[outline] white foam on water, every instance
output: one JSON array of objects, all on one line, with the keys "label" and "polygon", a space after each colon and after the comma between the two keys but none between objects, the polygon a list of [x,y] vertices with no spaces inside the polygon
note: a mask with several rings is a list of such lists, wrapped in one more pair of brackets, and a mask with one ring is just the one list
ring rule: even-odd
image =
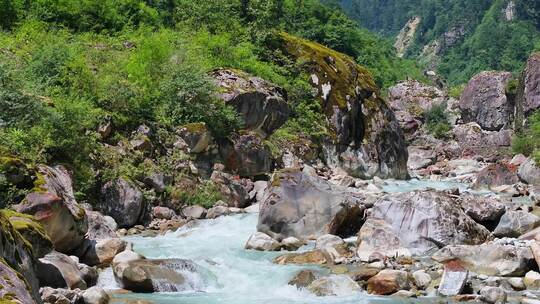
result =
[{"label": "white foam on water", "polygon": [[[400,303],[411,301],[401,299],[372,297],[360,292],[351,293],[346,290],[339,290],[340,296],[318,297],[307,291],[288,285],[288,281],[301,269],[312,268],[318,271],[325,271],[320,268],[294,265],[275,265],[272,260],[284,252],[262,252],[243,249],[245,244],[251,234],[255,232],[259,214],[242,214],[201,221],[196,225],[182,228],[175,232],[151,238],[137,237],[129,237],[128,240],[134,244],[134,250],[149,258],[178,258],[191,260],[197,264],[199,274],[187,273],[186,277],[191,285],[189,290],[176,293],[133,294],[115,296],[117,297],[149,300],[156,304],[174,304],[178,303],[193,304],[281,304],[285,303],[300,304],[318,303],[323,304]],[[414,181],[407,183],[400,182],[388,186],[387,192],[404,187],[403,191],[439,186],[433,188],[454,188],[455,184],[434,183],[419,181]],[[100,281],[104,281],[109,274],[100,275]],[[306,250],[313,247],[313,243],[301,249]]]}]

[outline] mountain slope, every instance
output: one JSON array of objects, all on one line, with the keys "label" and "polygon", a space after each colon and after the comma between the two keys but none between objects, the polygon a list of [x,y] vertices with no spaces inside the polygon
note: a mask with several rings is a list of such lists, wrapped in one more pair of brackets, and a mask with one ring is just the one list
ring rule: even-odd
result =
[{"label": "mountain slope", "polygon": [[432,68],[439,67],[439,71],[452,83],[463,83],[480,70],[507,70],[518,73],[530,53],[540,47],[539,23],[540,19],[540,5],[538,1],[530,0],[523,1],[503,0],[452,0],[448,1],[434,0],[387,0],[383,1],[369,0],[342,0],[341,2],[346,12],[363,26],[390,37],[395,37],[403,26],[414,16],[420,17],[421,21],[415,33],[413,41],[406,53],[408,57],[415,58]]}]

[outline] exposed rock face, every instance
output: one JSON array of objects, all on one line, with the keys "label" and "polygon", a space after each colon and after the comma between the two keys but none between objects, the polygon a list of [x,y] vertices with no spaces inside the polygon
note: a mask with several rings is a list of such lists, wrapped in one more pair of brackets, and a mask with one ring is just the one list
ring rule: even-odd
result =
[{"label": "exposed rock face", "polygon": [[435,163],[436,159],[437,159],[436,154],[433,150],[429,149],[424,149],[417,147],[409,146],[408,149],[409,156],[408,163],[408,167],[412,170],[417,170],[425,168]]},{"label": "exposed rock face", "polygon": [[510,146],[512,141],[513,131],[511,130],[489,131],[482,130],[479,124],[474,122],[463,124],[459,124],[454,127],[453,132],[454,136],[459,143],[468,148],[477,148],[481,151],[491,146],[502,147]]},{"label": "exposed rock face", "polygon": [[224,195],[229,206],[243,208],[248,204],[249,195],[247,189],[239,178],[230,174],[223,172],[219,170],[214,170],[212,174],[210,179],[220,188],[220,192]]},{"label": "exposed rock face", "polygon": [[512,74],[508,72],[481,72],[471,79],[464,90],[460,99],[459,107],[462,113],[462,118],[465,123],[472,122],[477,122],[484,130],[495,131],[511,127],[513,111],[513,106],[506,96],[505,90],[508,83],[512,77]]},{"label": "exposed rock face", "polygon": [[314,273],[310,270],[303,270],[298,273],[290,280],[288,284],[296,286],[298,288],[304,288],[308,286],[314,281],[316,280],[316,277]]},{"label": "exposed rock face", "polygon": [[110,264],[115,256],[124,250],[127,246],[127,242],[117,237],[112,237],[114,238],[110,238],[91,240],[87,240],[81,247],[81,252],[77,255],[81,256],[81,260],[86,264],[93,266],[99,265],[106,266]]},{"label": "exposed rock face", "polygon": [[231,137],[229,141],[224,141],[220,143],[219,147],[222,158],[227,169],[241,176],[245,176],[247,177],[261,175],[271,171],[273,163],[272,156],[270,151],[263,142],[263,138],[258,134],[253,132],[248,133]]},{"label": "exposed rock face", "polygon": [[333,134],[330,138],[325,148],[326,160],[331,166],[340,167],[353,176],[368,178],[375,176],[402,179],[407,177],[407,153],[403,133],[392,111],[382,99],[372,77],[366,69],[357,65],[352,58],[327,48],[319,44],[298,38],[281,32],[275,40],[277,47],[295,59],[305,62],[306,71],[311,74],[311,84],[317,91],[317,96],[328,119],[329,128]]},{"label": "exposed rock face", "polygon": [[507,243],[503,239],[476,246],[466,245],[447,246],[435,253],[432,257],[435,260],[442,263],[454,260],[459,261],[464,268],[475,273],[493,276],[523,276],[535,262],[530,247],[525,243],[515,242],[515,244]]},{"label": "exposed rock face", "polygon": [[477,175],[477,179],[475,185],[478,187],[485,187],[489,188],[504,185],[511,185],[520,181],[517,174],[517,167],[510,164],[490,164],[490,165],[481,170]]},{"label": "exposed rock face", "polygon": [[518,172],[519,178],[524,182],[531,185],[540,185],[540,166],[536,165],[536,164],[533,158],[529,158],[529,159],[520,165]]},{"label": "exposed rock face", "polygon": [[220,89],[219,97],[228,104],[233,106],[245,123],[244,128],[255,131],[264,137],[267,137],[286,122],[290,113],[290,109],[287,102],[287,96],[285,90],[274,85],[262,79],[237,70],[224,69],[214,71],[212,75]]},{"label": "exposed rock face", "polygon": [[423,254],[442,245],[461,244],[481,244],[490,236],[488,230],[475,222],[463,212],[458,201],[443,192],[433,191],[415,191],[415,192],[392,194],[384,196],[375,202],[374,206],[370,211],[369,218],[381,220],[387,223],[391,228],[395,235],[387,239],[391,241],[387,248],[395,248],[404,247],[409,249],[412,254]]},{"label": "exposed rock face", "polygon": [[327,263],[327,259],[326,259],[324,254],[323,254],[322,250],[314,250],[301,253],[295,253],[287,254],[277,257],[273,262],[280,265],[295,264],[317,264],[321,265]]},{"label": "exposed rock face", "polygon": [[407,111],[416,117],[414,118],[421,118],[423,113],[429,110],[434,105],[442,104],[445,101],[446,97],[443,91],[435,87],[426,85],[416,80],[411,80],[402,82],[388,89],[388,101],[391,107],[395,111]]},{"label": "exposed rock face", "polygon": [[104,214],[111,216],[118,224],[119,228],[129,228],[135,225],[139,220],[144,208],[143,193],[132,183],[120,178],[120,179],[106,183],[101,190],[103,201],[102,205],[100,206]]},{"label": "exposed rock face", "polygon": [[261,204],[257,230],[263,232],[278,240],[291,236],[302,239],[316,238],[326,233],[344,236],[350,236],[357,232],[361,224],[366,204],[369,204],[369,199],[364,195],[349,192],[346,188],[333,185],[319,177],[310,175],[297,169],[282,170],[274,174],[267,196]]},{"label": "exposed rock face", "polygon": [[68,171],[63,166],[49,167],[40,165],[38,169],[42,179],[39,191],[31,193],[27,196],[23,202],[15,207],[18,212],[33,215],[43,226],[53,242],[55,249],[61,252],[68,252],[78,247],[83,241],[88,228],[87,220],[85,212],[77,203],[74,196],[71,177]]},{"label": "exposed rock face", "polygon": [[197,271],[195,265],[188,260],[176,259],[152,260],[140,259],[131,261],[118,263],[113,263],[113,271],[115,278],[120,285],[125,289],[136,292],[176,292],[190,290],[194,290],[197,283],[186,278],[185,271],[195,275]]},{"label": "exposed rock face", "polygon": [[40,289],[41,298],[45,304],[80,304],[83,300],[80,289],[71,290],[69,289],[59,288],[55,289],[50,287],[44,287]]},{"label": "exposed rock face", "polygon": [[102,288],[98,287],[92,287],[83,292],[82,296],[85,303],[86,304],[108,304],[110,300],[109,296]]},{"label": "exposed rock face", "polygon": [[42,257],[53,250],[53,243],[42,225],[32,216],[11,211],[12,210],[0,210],[0,213],[5,216],[16,231],[21,234],[22,237],[31,244],[33,256],[37,258]]},{"label": "exposed rock face", "polygon": [[0,299],[19,301],[21,303],[41,303],[39,292],[39,284],[35,272],[35,257],[30,243],[17,231],[3,212],[0,212],[0,258],[0,286],[4,287],[0,289]]},{"label": "exposed rock face", "polygon": [[414,16],[409,20],[399,33],[394,44],[394,48],[396,49],[397,55],[399,57],[403,57],[408,49],[412,42],[419,24],[420,24],[421,20],[420,16]]},{"label": "exposed rock face", "polygon": [[522,103],[522,110],[526,116],[533,113],[536,110],[540,108],[540,53],[535,53],[530,56],[523,74],[524,76],[523,82],[524,91]]}]

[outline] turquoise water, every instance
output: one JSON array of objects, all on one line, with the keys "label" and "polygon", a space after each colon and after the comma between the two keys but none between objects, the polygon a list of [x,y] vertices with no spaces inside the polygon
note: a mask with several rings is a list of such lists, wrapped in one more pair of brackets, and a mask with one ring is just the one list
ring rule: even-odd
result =
[{"label": "turquoise water", "polygon": [[[156,304],[211,304],[215,303],[232,304],[276,304],[289,303],[298,304],[302,303],[337,304],[382,303],[401,303],[409,301],[392,298],[382,298],[372,297],[362,292],[351,293],[343,290],[339,296],[317,297],[308,292],[288,285],[288,282],[299,270],[309,268],[305,266],[286,266],[273,264],[272,260],[281,253],[271,253],[245,250],[244,246],[250,235],[256,231],[258,214],[243,214],[202,221],[191,227],[184,227],[176,232],[152,238],[136,237],[127,238],[134,244],[134,250],[149,258],[181,258],[193,260],[202,270],[202,278],[194,278],[196,287],[194,291],[179,293],[130,294],[116,296],[116,300],[123,299],[140,299],[149,300]],[[384,187],[386,192],[410,191],[421,188],[431,187],[436,189],[467,188],[464,184],[418,181],[390,182]],[[117,288],[109,270],[101,275],[99,284],[106,288],[112,289]]]}]

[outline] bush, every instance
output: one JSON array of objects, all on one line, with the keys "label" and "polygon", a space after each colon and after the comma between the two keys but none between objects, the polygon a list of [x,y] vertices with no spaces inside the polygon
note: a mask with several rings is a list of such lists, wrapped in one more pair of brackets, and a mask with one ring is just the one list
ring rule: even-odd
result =
[{"label": "bush", "polygon": [[202,206],[206,208],[211,208],[218,201],[223,199],[223,196],[220,191],[217,185],[210,181],[204,181],[195,187],[191,188],[183,189],[176,188],[172,190],[171,197],[185,204],[190,205],[198,205]]},{"label": "bush", "polygon": [[424,113],[424,121],[426,125],[427,131],[431,134],[436,138],[442,139],[448,137],[448,134],[451,129],[451,127],[448,121],[448,116],[446,112],[447,106],[445,102],[440,104],[434,105],[429,110]]},{"label": "bush", "polygon": [[535,158],[536,162],[540,165],[540,110],[537,110],[533,115],[529,116],[527,126],[521,133],[516,135],[513,139],[512,144],[512,148],[515,153],[520,153],[526,156],[531,156]]},{"label": "bush", "polygon": [[460,99],[461,95],[462,94],[465,87],[465,84],[460,85],[454,86],[449,89],[449,96],[456,99]]}]

